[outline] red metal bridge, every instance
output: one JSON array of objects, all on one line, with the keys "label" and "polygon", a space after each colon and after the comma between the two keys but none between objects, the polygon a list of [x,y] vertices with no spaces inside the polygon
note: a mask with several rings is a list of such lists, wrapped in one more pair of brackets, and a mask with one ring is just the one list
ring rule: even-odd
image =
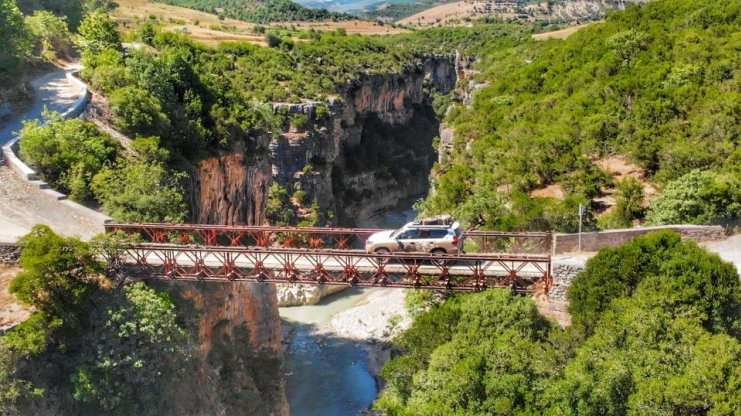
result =
[{"label": "red metal bridge", "polygon": [[111,263],[120,264],[146,276],[169,279],[273,282],[444,289],[458,291],[477,291],[492,287],[508,287],[521,292],[543,291],[547,293],[551,285],[550,235],[546,233],[467,232],[463,236],[470,241],[468,246],[483,252],[456,255],[410,252],[379,254],[357,250],[376,229],[319,228],[169,224],[106,224],[106,232],[120,231],[135,237],[134,241],[117,250],[101,250],[101,254]]}]

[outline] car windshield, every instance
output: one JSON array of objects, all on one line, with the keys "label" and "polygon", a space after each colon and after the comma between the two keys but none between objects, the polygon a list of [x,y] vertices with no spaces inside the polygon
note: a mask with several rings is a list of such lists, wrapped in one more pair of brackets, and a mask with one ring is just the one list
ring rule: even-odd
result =
[{"label": "car windshield", "polygon": [[390,238],[395,238],[402,230],[403,229],[399,229],[394,231],[390,234]]}]

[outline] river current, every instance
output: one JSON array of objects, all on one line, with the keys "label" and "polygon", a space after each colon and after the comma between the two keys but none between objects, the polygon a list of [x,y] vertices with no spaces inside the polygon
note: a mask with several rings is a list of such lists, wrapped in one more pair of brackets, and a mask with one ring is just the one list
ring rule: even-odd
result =
[{"label": "river current", "polygon": [[[344,291],[327,297],[315,305],[279,308],[284,325],[290,325],[291,330],[284,356],[285,361],[286,393],[292,416],[348,416],[357,415],[369,408],[378,393],[376,381],[369,371],[363,342],[316,331],[329,323],[334,315],[358,304],[375,291],[384,289],[370,288],[350,288]],[[396,209],[380,214],[357,225],[361,227],[396,228],[413,219],[416,213],[410,208],[415,199],[404,200]]]}]

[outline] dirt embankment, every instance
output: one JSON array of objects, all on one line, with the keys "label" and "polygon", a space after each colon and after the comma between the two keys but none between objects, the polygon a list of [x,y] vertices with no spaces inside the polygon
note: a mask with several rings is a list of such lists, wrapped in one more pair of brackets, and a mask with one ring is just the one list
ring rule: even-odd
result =
[{"label": "dirt embankment", "polygon": [[0,330],[8,328],[22,322],[30,316],[33,311],[30,307],[19,302],[13,294],[9,293],[9,286],[11,281],[21,270],[19,267],[0,264]]}]

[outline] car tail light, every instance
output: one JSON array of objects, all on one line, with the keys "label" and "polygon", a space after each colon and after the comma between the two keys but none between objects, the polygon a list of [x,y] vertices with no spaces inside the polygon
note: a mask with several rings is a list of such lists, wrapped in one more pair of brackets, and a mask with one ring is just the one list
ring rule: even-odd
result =
[{"label": "car tail light", "polygon": [[456,235],[454,235],[453,240],[454,244],[456,244],[456,246],[459,242],[459,237]]}]

